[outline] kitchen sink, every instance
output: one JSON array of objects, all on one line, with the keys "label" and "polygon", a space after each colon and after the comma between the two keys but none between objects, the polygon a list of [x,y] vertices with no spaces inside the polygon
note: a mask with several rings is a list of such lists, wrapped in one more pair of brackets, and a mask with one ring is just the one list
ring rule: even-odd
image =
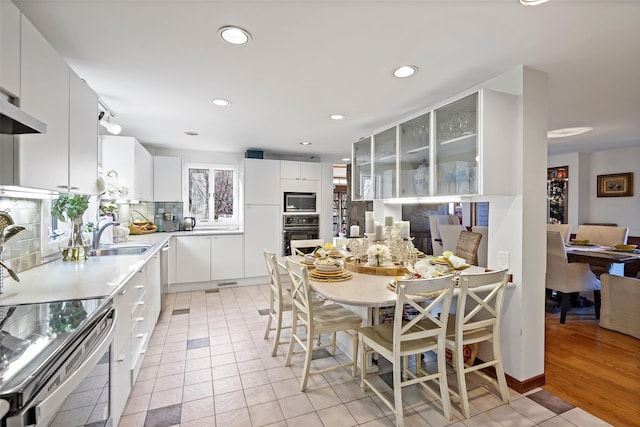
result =
[{"label": "kitchen sink", "polygon": [[130,246],[114,247],[95,249],[90,250],[89,255],[92,256],[97,256],[120,255],[139,255],[145,253],[152,245],[142,245],[140,246]]}]

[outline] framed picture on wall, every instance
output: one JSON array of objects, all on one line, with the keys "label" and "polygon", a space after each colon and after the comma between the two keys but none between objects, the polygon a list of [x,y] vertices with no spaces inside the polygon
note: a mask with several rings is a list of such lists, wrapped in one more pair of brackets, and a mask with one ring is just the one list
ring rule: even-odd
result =
[{"label": "framed picture on wall", "polygon": [[597,197],[624,197],[633,196],[633,172],[624,173],[601,175],[597,175]]}]

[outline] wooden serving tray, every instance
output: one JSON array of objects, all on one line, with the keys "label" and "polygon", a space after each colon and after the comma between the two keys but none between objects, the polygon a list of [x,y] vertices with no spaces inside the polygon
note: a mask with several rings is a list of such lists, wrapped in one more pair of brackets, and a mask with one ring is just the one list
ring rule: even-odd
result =
[{"label": "wooden serving tray", "polygon": [[350,271],[359,273],[383,276],[401,276],[409,272],[405,267],[400,266],[380,267],[374,267],[366,265],[366,263],[356,263],[352,260],[346,260],[345,265],[346,269]]}]

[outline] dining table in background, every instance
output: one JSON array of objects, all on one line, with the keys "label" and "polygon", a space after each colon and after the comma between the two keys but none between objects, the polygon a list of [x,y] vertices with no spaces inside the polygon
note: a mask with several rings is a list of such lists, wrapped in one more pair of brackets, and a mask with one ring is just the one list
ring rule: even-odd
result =
[{"label": "dining table in background", "polygon": [[640,250],[626,251],[617,250],[613,248],[598,246],[569,245],[566,249],[568,262],[578,262],[587,263],[594,268],[592,269],[599,279],[601,274],[609,272],[613,264],[618,263],[626,264],[640,261]]}]

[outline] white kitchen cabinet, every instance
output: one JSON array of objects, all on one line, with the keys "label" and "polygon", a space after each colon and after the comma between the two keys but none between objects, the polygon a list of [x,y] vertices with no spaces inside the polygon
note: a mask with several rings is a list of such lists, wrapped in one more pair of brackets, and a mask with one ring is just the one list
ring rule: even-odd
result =
[{"label": "white kitchen cabinet", "polygon": [[112,393],[113,414],[114,424],[116,426],[124,410],[132,385],[131,364],[132,360],[131,345],[131,319],[136,295],[134,291],[137,275],[133,275],[135,276],[125,284],[113,298],[115,310],[117,314],[115,332],[112,347],[113,359],[112,390],[117,390],[117,393]]},{"label": "white kitchen cabinet", "polygon": [[211,245],[209,236],[176,236],[176,283],[200,282],[209,281],[210,277],[211,268],[210,264],[211,260]]},{"label": "white kitchen cabinet", "polygon": [[98,164],[98,97],[90,87],[70,69],[69,89],[69,191],[85,194],[97,194]]},{"label": "white kitchen cabinet", "polygon": [[18,179],[14,184],[29,187],[58,191],[66,191],[69,184],[69,67],[50,44],[23,15],[21,21],[21,90],[20,103],[21,109],[47,124],[47,134],[28,134],[19,136]]},{"label": "white kitchen cabinet", "polygon": [[243,277],[243,239],[242,235],[213,235],[210,240],[211,244],[211,264],[210,277],[212,281],[235,279]]},{"label": "white kitchen cabinet", "polygon": [[278,205],[282,203],[280,189],[280,161],[265,159],[250,159],[244,159],[244,204],[271,205]]},{"label": "white kitchen cabinet", "polygon": [[11,96],[16,97],[20,97],[20,28],[21,14],[18,8],[10,1],[0,1],[0,87],[3,91]]},{"label": "white kitchen cabinet", "polygon": [[242,235],[201,235],[199,236],[176,236],[176,283],[183,283],[217,281],[240,278],[243,276],[243,240]]},{"label": "white kitchen cabinet", "polygon": [[127,137],[104,135],[101,141],[102,167],[105,172],[112,170],[117,171],[119,184],[128,187],[128,194],[125,198],[131,200],[153,201],[153,157],[134,137]]},{"label": "white kitchen cabinet", "polygon": [[160,156],[153,156],[153,175],[154,179],[153,186],[153,200],[159,202],[173,202],[182,200],[182,161],[180,157]]},{"label": "white kitchen cabinet", "polygon": [[257,205],[245,206],[244,245],[244,277],[255,277],[267,275],[266,265],[264,259],[264,250],[266,249],[279,255],[282,251],[281,237],[282,231],[282,217],[279,206]]},{"label": "white kitchen cabinet", "polygon": [[319,163],[292,161],[281,160],[280,163],[280,169],[281,179],[304,180],[310,180],[319,181],[321,178],[321,167]]}]

